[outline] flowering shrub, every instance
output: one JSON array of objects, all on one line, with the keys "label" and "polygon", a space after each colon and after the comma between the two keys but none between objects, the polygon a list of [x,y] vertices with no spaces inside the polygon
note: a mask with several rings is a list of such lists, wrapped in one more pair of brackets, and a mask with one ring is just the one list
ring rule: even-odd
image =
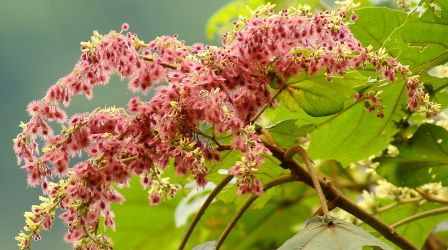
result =
[{"label": "flowering shrub", "polygon": [[[81,43],[81,56],[73,70],[50,87],[44,98],[30,103],[27,109],[31,120],[21,125],[22,131],[13,142],[19,165],[28,172],[28,185],[41,187],[44,196],[40,197],[41,203],[25,213],[26,227],[17,237],[21,249],[29,248],[32,240],[41,239],[40,230],[51,230],[57,208],[62,210],[60,217],[69,228],[63,239],[72,243],[75,249],[112,249],[112,241],[103,233],[106,228],[115,228],[113,204],[126,201],[116,188],[128,185],[132,176],[139,176],[143,188],[147,190],[149,203],[154,206],[175,196],[181,185],[174,183],[162,173],[168,168],[174,168],[177,176],[192,176],[200,189],[206,185],[210,164],[220,164],[222,151],[238,151],[241,157],[228,170],[228,177],[217,193],[235,176],[238,195],[263,196],[269,185],[264,187],[257,173],[269,155],[281,161],[283,168],[291,169],[295,177],[316,188],[320,195],[325,222],[330,220],[325,199],[331,200],[339,191],[325,183],[314,173],[306,152],[307,145],[285,148],[276,144],[277,139],[258,123],[265,114],[280,104],[295,110],[300,107],[309,117],[324,117],[339,114],[347,102],[364,104],[365,116],[376,115],[375,120],[391,120],[384,114],[389,107],[383,103],[382,90],[394,84],[404,85],[407,95],[405,109],[409,117],[401,122],[406,125],[411,114],[423,114],[427,118],[435,117],[442,106],[432,101],[435,92],[429,91],[412,71],[412,67],[403,64],[384,47],[377,49],[357,39],[349,27],[359,18],[353,10],[360,6],[352,1],[338,2],[338,8],[314,13],[306,6],[275,11],[274,6],[267,4],[254,10],[249,17],[241,17],[233,22],[233,29],[224,35],[220,47],[199,44],[187,45],[175,36],[163,36],[147,43],[128,30],[129,24],[123,24],[120,32],[114,31],[104,35],[95,32],[89,41]],[[69,106],[73,95],[84,94],[88,99],[93,98],[93,88],[98,85],[106,85],[114,73],[129,81],[128,88],[137,95],[129,100],[127,108],[101,108],[67,117],[62,106]],[[367,212],[355,214],[345,205],[336,205],[382,232],[387,225],[376,226],[366,221],[373,205],[361,205]],[[400,236],[383,234],[400,247],[413,245]],[[309,172],[298,170],[294,157],[296,153],[302,155]],[[430,185],[405,193],[424,198]],[[360,72],[356,85],[346,85],[344,78]],[[297,85],[314,77],[322,80],[313,87]],[[381,190],[401,190],[380,179]],[[342,88],[354,91],[348,99],[339,93]],[[56,133],[51,122],[63,124],[62,129]],[[154,90],[154,97],[142,98],[137,93],[146,94]],[[330,88],[330,93],[318,92]],[[433,199],[441,203],[443,197]]]}]

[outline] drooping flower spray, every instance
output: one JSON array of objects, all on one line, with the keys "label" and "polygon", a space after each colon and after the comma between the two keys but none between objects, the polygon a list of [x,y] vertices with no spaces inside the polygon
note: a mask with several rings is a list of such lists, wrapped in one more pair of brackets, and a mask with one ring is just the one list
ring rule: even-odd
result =
[{"label": "drooping flower spray", "polygon": [[[346,24],[357,19],[351,13],[356,4],[344,0],[338,10],[313,14],[307,7],[292,8],[275,14],[271,4],[254,10],[251,17],[236,20],[234,30],[224,35],[221,47],[196,44],[189,46],[175,36],[162,36],[146,44],[131,32],[125,33],[129,28],[129,24],[123,24],[120,32],[112,31],[104,36],[95,31],[90,41],[81,43],[81,58],[70,73],[51,86],[43,99],[28,104],[29,121],[21,125],[23,130],[13,142],[19,163],[28,173],[28,185],[41,186],[44,196],[40,198],[41,202],[25,214],[27,226],[17,237],[21,249],[29,248],[32,239],[40,239],[40,230],[51,230],[56,208],[64,211],[60,216],[69,229],[64,240],[73,243],[75,249],[103,249],[113,247],[110,239],[98,232],[100,217],[104,222],[104,226],[114,228],[114,215],[110,204],[124,202],[124,197],[114,188],[115,184],[126,185],[132,176],[140,176],[143,187],[147,189],[149,202],[154,205],[174,196],[179,187],[162,175],[172,158],[177,175],[192,175],[199,187],[205,186],[208,172],[207,164],[211,161],[219,161],[219,151],[224,148],[241,151],[242,158],[228,172],[236,177],[239,193],[262,194],[262,186],[255,173],[263,162],[263,154],[269,154],[257,135],[253,122],[260,110],[276,103],[268,87],[273,78],[280,82],[303,71],[310,75],[323,71],[327,76],[344,75],[347,71],[373,65],[388,82],[398,77],[405,79],[409,97],[408,107],[413,110],[423,108],[430,115],[434,113],[437,106],[429,102],[418,79],[411,76],[408,67],[402,65],[382,51],[374,51],[361,45],[352,35]],[[154,89],[154,96],[148,101],[136,96],[129,100],[127,108],[105,108],[68,117],[61,106],[68,106],[72,97],[81,93],[92,99],[94,86],[107,84],[113,73],[129,80],[129,91],[146,93]],[[369,104],[369,110],[376,110],[381,118],[382,105],[380,97],[373,93],[356,96]],[[203,128],[211,128],[213,133],[233,135],[233,141],[227,148],[214,138],[203,132]],[[54,121],[64,125],[60,133],[54,134],[49,123]],[[69,162],[78,155],[88,156],[86,160],[79,161],[72,167]]]}]

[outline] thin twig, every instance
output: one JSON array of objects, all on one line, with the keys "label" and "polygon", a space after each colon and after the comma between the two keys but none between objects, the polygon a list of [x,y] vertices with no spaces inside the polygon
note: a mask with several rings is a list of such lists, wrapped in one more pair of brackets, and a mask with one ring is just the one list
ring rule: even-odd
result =
[{"label": "thin twig", "polygon": [[[156,62],[160,65],[164,67],[165,67],[176,70],[178,69],[176,65],[165,62],[159,61],[161,62]],[[155,61],[154,57],[141,55],[139,56],[146,61]]]},{"label": "thin twig", "polygon": [[94,242],[99,245],[103,247],[103,249],[108,249],[111,247],[109,246],[103,242],[95,238],[90,234],[88,230],[85,226],[86,225],[83,225],[83,229],[85,234]]},{"label": "thin twig", "polygon": [[215,188],[210,194],[207,198],[194,218],[192,222],[186,232],[179,247],[179,250],[183,250],[185,247],[195,227],[203,215],[205,211],[211,203],[223,188],[232,180],[233,176],[232,175],[228,175],[224,177],[224,178]]},{"label": "thin twig", "polygon": [[[331,211],[335,208],[337,207],[338,199],[341,197],[338,197],[333,200],[327,203],[328,209],[330,211]],[[322,207],[321,207],[313,213],[312,217],[318,216],[322,216],[324,215]]]},{"label": "thin twig", "polygon": [[209,139],[214,142],[217,146],[216,150],[221,151],[230,150],[231,148],[231,146],[229,145],[224,145],[219,142],[216,138],[215,136],[211,136],[198,129],[193,129],[193,132],[204,137]]},{"label": "thin twig", "polygon": [[435,202],[439,203],[448,204],[448,198],[442,197],[438,197],[430,194],[421,190],[422,189],[416,188],[415,190],[424,198],[429,201]]},{"label": "thin twig", "polygon": [[438,92],[439,91],[440,91],[448,86],[448,83],[446,83],[433,90],[434,93]]},{"label": "thin twig", "polygon": [[[233,216],[231,220],[227,225],[223,232],[220,236],[216,244],[216,249],[219,249],[222,244],[235,225],[241,217],[250,206],[259,196],[253,195],[246,201],[237,213]],[[297,180],[297,177],[292,175],[284,175],[273,179],[264,185],[264,189],[263,187],[264,192],[265,192],[271,188],[281,184]]]},{"label": "thin twig", "polygon": [[400,226],[416,220],[417,220],[430,216],[446,213],[448,213],[448,207],[440,207],[442,208],[438,208],[431,210],[419,213],[403,219],[391,225],[391,227],[396,228]]},{"label": "thin twig", "polygon": [[308,156],[306,152],[300,145],[297,144],[287,149],[284,154],[284,160],[287,162],[291,162],[293,159],[294,154],[298,153],[302,158],[304,161],[307,168],[309,174],[312,180],[314,188],[316,189],[320,202],[324,217],[329,217],[329,211],[325,196],[323,192],[316,172],[311,161]]}]

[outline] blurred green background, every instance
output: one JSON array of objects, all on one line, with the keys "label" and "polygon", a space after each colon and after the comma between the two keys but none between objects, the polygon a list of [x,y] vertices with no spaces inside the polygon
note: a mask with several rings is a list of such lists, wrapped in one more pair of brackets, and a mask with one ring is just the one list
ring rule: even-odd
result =
[{"label": "blurred green background", "polygon": [[[147,41],[164,34],[177,34],[188,43],[205,42],[204,25],[211,14],[221,6],[226,4],[229,0],[201,0],[141,1],[95,0],[61,1],[39,0],[32,1],[14,0],[0,0],[0,117],[1,121],[0,130],[1,167],[0,174],[0,250],[17,249],[14,237],[24,224],[23,213],[30,209],[31,205],[38,202],[39,189],[27,188],[25,173],[17,166],[15,156],[12,149],[12,140],[20,131],[18,125],[20,121],[27,121],[28,117],[25,111],[26,106],[29,101],[43,97],[48,87],[70,71],[80,55],[79,41],[88,40],[93,30],[97,30],[101,33],[106,33],[111,29],[120,29],[122,22],[129,22],[132,31],[139,34],[141,39]],[[107,106],[111,105],[124,106],[131,95],[127,90],[127,84],[115,78],[107,88],[96,88],[93,101],[87,102],[85,98],[80,96],[74,99],[69,111],[88,111],[97,106]],[[52,232],[44,232],[41,241],[33,243],[33,249],[72,249],[62,239],[65,229],[58,219]]]}]

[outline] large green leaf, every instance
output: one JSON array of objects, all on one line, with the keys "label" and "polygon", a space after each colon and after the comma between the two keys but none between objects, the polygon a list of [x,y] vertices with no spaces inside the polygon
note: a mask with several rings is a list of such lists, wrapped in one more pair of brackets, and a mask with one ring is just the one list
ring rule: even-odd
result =
[{"label": "large green leaf", "polygon": [[328,160],[337,160],[344,166],[350,163],[355,162],[380,152],[389,145],[398,129],[395,124],[406,115],[403,110],[406,104],[406,94],[404,85],[401,81],[384,87],[382,95],[383,103],[385,107],[383,119],[377,118],[375,112],[368,112],[365,108],[363,102],[354,103],[351,99],[346,101],[344,110],[330,116],[324,117],[315,117],[308,115],[304,110],[299,110],[294,112],[286,108],[282,102],[277,107],[268,109],[260,119],[260,123],[268,127],[281,121],[290,120],[296,120],[296,124],[297,128],[306,127],[313,128],[310,134],[311,140],[308,152],[313,159]]},{"label": "large green leaf", "polygon": [[[362,103],[348,105],[341,111],[325,119],[314,119],[299,110],[291,119],[298,119],[297,126],[312,124],[318,127],[311,133],[312,138],[309,150],[311,156],[316,159],[334,159],[339,161],[344,165],[364,158],[368,156],[379,152],[386,147],[397,130],[393,123],[402,119],[404,114],[401,110],[404,105],[405,90],[402,83],[396,83],[385,88],[382,97],[385,108],[385,119],[378,119],[364,109]],[[359,18],[359,23],[351,26],[356,37],[365,45],[371,44],[376,48],[383,46],[393,55],[398,56],[402,63],[409,63],[418,73],[425,73],[431,67],[442,63],[448,55],[446,47],[447,40],[443,34],[448,34],[445,30],[448,26],[445,19],[439,18],[433,9],[428,9],[420,18],[416,12],[403,21],[405,13],[383,8],[366,8],[358,10]],[[429,30],[437,29],[433,35],[424,32],[425,26]],[[326,105],[321,105],[325,108],[331,104],[327,101]],[[443,96],[439,95],[435,98],[442,100]],[[425,65],[424,71],[421,66]],[[401,53],[396,53],[398,49]],[[333,100],[333,104],[338,103]],[[378,20],[381,20],[378,26]],[[432,55],[431,59],[428,55]]]},{"label": "large green leaf", "polygon": [[[317,127],[311,133],[311,143],[308,151],[310,156],[314,159],[318,159],[327,160],[331,159],[339,161],[343,165],[358,161],[383,150],[390,142],[393,136],[398,130],[394,122],[399,121],[404,115],[402,108],[405,104],[405,92],[403,83],[397,83],[389,85],[383,89],[382,99],[385,107],[384,112],[384,119],[377,118],[374,112],[370,112],[365,109],[363,102],[354,103],[349,105],[342,111],[324,120],[316,120],[313,124]],[[306,122],[311,120],[308,118]]]},{"label": "large green leaf", "polygon": [[[413,72],[420,75],[423,82],[427,84],[431,84],[434,89],[438,88],[440,80],[430,76],[426,73],[435,66],[442,64],[448,60],[448,43],[446,36],[448,29],[448,10],[445,6],[447,5],[446,1],[437,1],[427,0],[436,3],[442,6],[442,10],[435,10],[431,8],[427,9],[420,17],[418,12],[411,13],[408,17],[405,12],[384,8],[364,8],[356,11],[359,18],[350,28],[356,38],[365,46],[372,45],[374,50],[381,48],[385,48],[391,55],[397,58],[403,64],[410,65]],[[438,101],[442,97],[437,97],[434,101]]]},{"label": "large green leaf", "polygon": [[384,156],[376,159],[380,164],[377,170],[380,175],[384,177],[397,186],[402,186],[415,187],[430,182],[441,182],[445,185],[448,185],[448,131],[441,127],[431,124],[423,124],[418,129],[413,136],[408,142],[395,143],[399,151],[399,155],[395,157]]},{"label": "large green leaf", "polygon": [[444,8],[439,16],[434,8],[429,8],[422,14],[415,12],[411,13],[403,24],[393,32],[384,45],[387,50],[402,63],[410,65],[413,72],[420,75],[426,72],[433,67],[444,63],[448,61],[448,41],[447,37],[448,31],[448,16]]},{"label": "large green leaf", "polygon": [[355,11],[358,16],[358,20],[354,24],[350,25],[350,29],[356,38],[361,41],[363,46],[367,46],[371,45],[374,50],[381,48],[386,40],[394,30],[405,22],[407,16],[404,12],[388,8],[380,7],[370,7],[357,10]]},{"label": "large green leaf", "polygon": [[339,250],[359,250],[366,246],[374,246],[384,250],[393,250],[390,246],[366,232],[363,229],[345,221],[337,219],[333,219],[330,224],[326,221],[319,217],[313,217],[305,228],[305,229],[300,232],[283,244],[278,250],[314,249]]},{"label": "large green leaf", "polygon": [[281,94],[280,97],[284,103],[289,109],[294,110],[302,109],[309,115],[318,117],[331,115],[343,110],[345,101],[352,98],[355,93],[354,88],[366,84],[367,80],[364,76],[356,72],[351,72],[344,75],[331,77],[331,82],[327,80],[327,76],[322,72],[312,75],[308,75],[305,71],[295,76],[291,77],[286,80],[286,87]]},{"label": "large green leaf", "polygon": [[356,38],[359,39],[364,46],[372,45],[375,50],[383,47],[393,56],[397,58],[402,64],[410,65],[413,72],[421,75],[425,73],[434,66],[442,64],[448,60],[448,41],[445,36],[448,32],[448,16],[445,8],[439,16],[436,10],[429,8],[422,14],[415,11],[408,15],[403,12],[386,8],[364,8],[356,11],[359,17],[357,22],[350,27]]}]

